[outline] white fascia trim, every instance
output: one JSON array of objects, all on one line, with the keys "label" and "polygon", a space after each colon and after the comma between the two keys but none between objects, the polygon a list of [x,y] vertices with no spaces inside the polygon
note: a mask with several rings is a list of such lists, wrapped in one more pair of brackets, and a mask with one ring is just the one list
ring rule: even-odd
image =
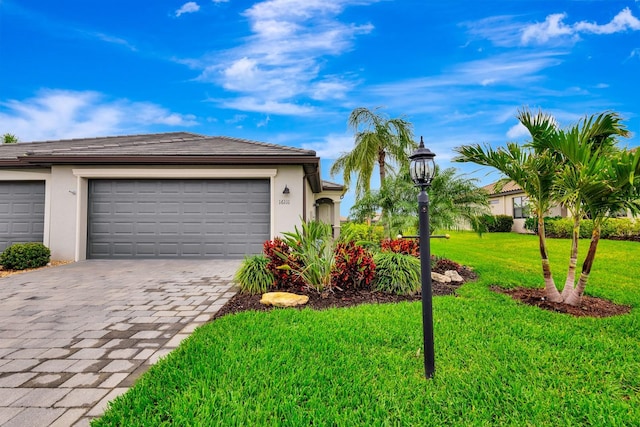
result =
[{"label": "white fascia trim", "polygon": [[170,169],[157,168],[113,169],[105,169],[84,168],[80,169],[73,169],[71,173],[81,178],[163,178],[167,179],[212,178],[274,178],[277,174],[277,169]]}]

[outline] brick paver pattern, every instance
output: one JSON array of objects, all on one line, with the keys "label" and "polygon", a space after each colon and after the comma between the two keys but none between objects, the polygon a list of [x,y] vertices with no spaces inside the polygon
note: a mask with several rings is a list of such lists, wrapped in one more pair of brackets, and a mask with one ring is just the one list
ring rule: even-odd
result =
[{"label": "brick paver pattern", "polygon": [[0,425],[7,427],[64,426],[88,426],[91,419],[102,414],[110,401],[126,391],[143,372],[177,346],[198,326],[208,321],[237,291],[231,280],[241,261],[195,260],[91,260],[29,272],[0,279]]}]

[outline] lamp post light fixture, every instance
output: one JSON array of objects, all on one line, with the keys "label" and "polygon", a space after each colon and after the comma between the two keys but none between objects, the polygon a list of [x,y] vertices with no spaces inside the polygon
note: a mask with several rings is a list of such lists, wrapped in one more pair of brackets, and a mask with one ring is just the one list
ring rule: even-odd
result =
[{"label": "lamp post light fixture", "polygon": [[430,186],[435,173],[435,164],[434,160],[435,154],[425,147],[421,136],[419,148],[410,156],[410,174],[415,186],[421,188],[418,197],[419,219],[419,244],[421,268],[421,283],[424,351],[425,378],[432,378],[435,372],[434,338],[433,329],[432,294],[432,287],[430,253],[429,206],[429,199],[426,190]]}]

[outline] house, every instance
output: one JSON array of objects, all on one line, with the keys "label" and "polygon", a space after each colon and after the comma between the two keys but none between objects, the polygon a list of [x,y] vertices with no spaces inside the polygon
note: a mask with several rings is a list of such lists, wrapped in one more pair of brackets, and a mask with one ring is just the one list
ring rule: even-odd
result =
[{"label": "house", "polygon": [[42,242],[51,249],[53,260],[74,260],[116,258],[239,258],[261,252],[263,242],[291,229],[302,221],[320,219],[333,225],[335,236],[340,232],[340,202],[345,190],[344,186],[320,180],[320,160],[314,151],[226,137],[213,137],[184,132],[6,144],[0,146],[0,251],[12,243],[31,241]]},{"label": "house", "polygon": [[[523,190],[514,181],[508,181],[498,192],[496,188],[497,182],[484,186],[483,189],[488,192],[489,202],[492,215],[505,215],[512,216],[514,220],[512,231],[520,233],[528,233],[524,226],[525,221],[530,215],[528,205],[528,198]],[[568,213],[566,208],[561,206],[554,206],[548,211],[548,216],[555,216],[566,217]]]}]

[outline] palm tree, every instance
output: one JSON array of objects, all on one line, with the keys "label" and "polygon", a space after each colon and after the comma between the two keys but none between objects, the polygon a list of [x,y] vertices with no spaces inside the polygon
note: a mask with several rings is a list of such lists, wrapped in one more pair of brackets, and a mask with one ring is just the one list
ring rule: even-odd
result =
[{"label": "palm tree", "polygon": [[622,210],[628,210],[635,216],[640,215],[640,149],[635,152],[624,151],[606,156],[599,156],[600,164],[598,176],[588,185],[582,188],[581,199],[587,213],[593,221],[593,229],[589,248],[582,265],[581,273],[577,284],[568,291],[565,297],[565,303],[571,305],[578,305],[584,293],[594,261],[601,231],[602,224],[613,214]]},{"label": "palm tree", "polygon": [[[550,267],[545,233],[544,216],[551,206],[552,200],[551,193],[555,170],[555,162],[548,152],[525,149],[514,143],[508,143],[505,148],[495,150],[490,147],[477,144],[458,147],[454,150],[459,154],[454,160],[460,162],[470,162],[486,166],[491,166],[503,173],[507,177],[498,182],[498,187],[511,180],[520,186],[527,195],[534,214],[538,219],[538,227],[539,247],[546,295],[549,300],[555,302],[562,302],[562,297],[555,284]],[[521,124],[526,127],[532,137],[532,145],[541,140],[550,138],[557,132],[557,125],[555,120],[552,116],[539,112],[533,115],[529,110],[519,111],[517,117]]]},{"label": "palm tree", "polygon": [[[459,227],[466,221],[472,224],[477,217],[488,212],[488,195],[476,185],[477,180],[461,177],[453,167],[442,170],[436,165],[435,175],[429,189],[430,199],[430,225],[432,234],[436,229],[451,229]],[[383,186],[379,191],[373,191],[356,202],[352,208],[350,217],[358,221],[362,221],[374,215],[378,209],[382,209],[381,221],[385,228],[387,237],[393,237],[395,233],[404,231],[408,228],[417,228],[416,191],[407,168],[402,168],[399,174],[387,177]]]},{"label": "palm tree", "polygon": [[387,172],[392,171],[390,162],[395,163],[401,166],[408,165],[408,155],[417,146],[413,140],[412,124],[402,118],[389,119],[384,115],[378,112],[378,109],[356,108],[351,112],[348,122],[349,127],[355,131],[355,147],[351,152],[343,153],[334,163],[331,168],[330,173],[334,175],[342,171],[345,185],[349,186],[352,174],[357,174],[356,189],[356,198],[359,198],[370,192],[370,182],[376,163],[379,168],[381,186],[383,185]]},{"label": "palm tree", "polygon": [[[459,147],[457,161],[471,162],[496,168],[510,180],[515,181],[528,195],[535,214],[538,218],[538,231],[546,293],[549,300],[574,305],[579,304],[588,280],[596,253],[602,224],[613,213],[623,209],[631,211],[635,215],[640,214],[640,154],[626,151],[619,151],[616,147],[616,136],[627,136],[628,132],[616,113],[608,112],[587,117],[567,130],[559,130],[553,117],[540,112],[533,114],[525,110],[518,113],[518,119],[531,132],[532,139],[523,149],[512,143],[497,150],[477,145]],[[544,228],[544,215],[552,203],[563,203],[570,211],[574,220],[569,268],[563,292],[559,293],[552,278],[548,260]],[[594,227],[588,252],[585,257],[577,284],[575,278],[578,254],[579,221],[587,215],[594,221]]]},{"label": "palm tree", "polygon": [[621,136],[625,137],[630,135],[616,112],[605,112],[600,114],[586,117],[567,130],[561,130],[551,137],[532,145],[536,151],[551,151],[559,167],[554,186],[554,197],[568,209],[574,220],[573,226],[571,251],[568,271],[562,296],[565,300],[573,293],[578,255],[578,247],[581,219],[585,218],[585,200],[587,189],[592,191],[597,180],[601,178],[602,173],[607,167],[605,162],[607,157],[612,155],[618,150],[616,146],[616,137]]}]

